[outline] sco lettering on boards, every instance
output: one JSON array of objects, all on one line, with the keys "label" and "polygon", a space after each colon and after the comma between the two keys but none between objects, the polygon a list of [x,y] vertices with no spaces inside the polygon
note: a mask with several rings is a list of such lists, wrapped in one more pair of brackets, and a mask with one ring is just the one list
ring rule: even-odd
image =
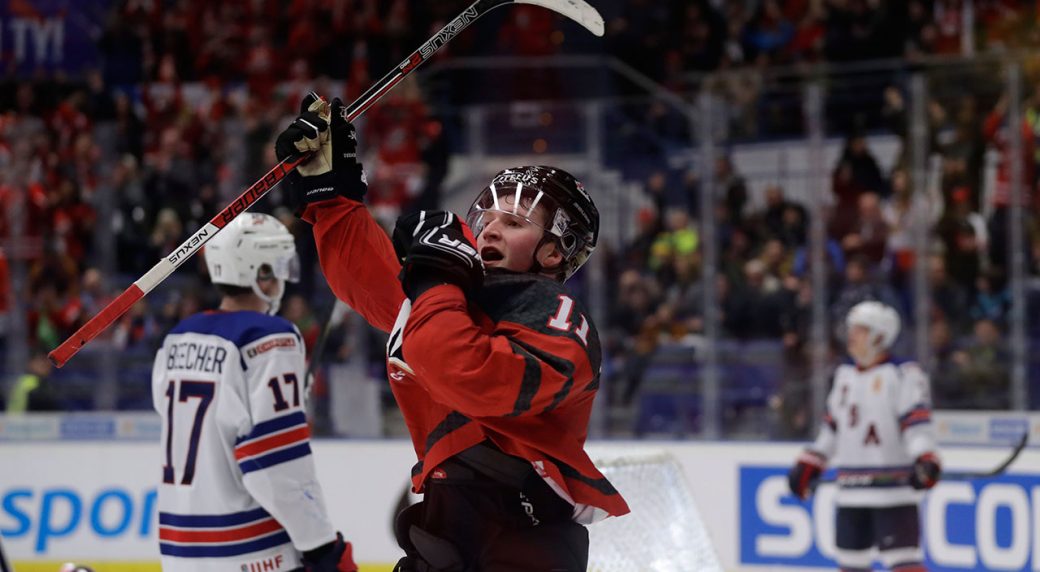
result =
[{"label": "sco lettering on boards", "polygon": [[[927,494],[921,505],[922,541],[928,568],[933,570],[1034,572],[1040,569],[1040,475],[1011,474],[995,479],[941,482]],[[739,470],[739,560],[741,565],[767,565],[787,567],[834,569],[834,486],[821,486],[811,500],[802,503],[789,494],[785,467],[742,466]]]}]

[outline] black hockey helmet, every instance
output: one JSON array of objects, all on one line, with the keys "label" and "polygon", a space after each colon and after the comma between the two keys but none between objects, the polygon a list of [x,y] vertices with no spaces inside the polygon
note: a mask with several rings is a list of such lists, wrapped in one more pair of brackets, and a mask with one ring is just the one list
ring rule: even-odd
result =
[{"label": "black hockey helmet", "polygon": [[[560,282],[565,281],[585,263],[597,244],[599,228],[599,213],[590,195],[579,181],[562,169],[544,166],[524,166],[504,170],[498,173],[472,204],[467,215],[467,222],[475,235],[479,235],[484,226],[483,213],[488,210],[501,211],[520,216],[541,227],[558,246],[564,258],[559,270]],[[539,204],[548,214],[545,224],[531,220],[530,216]]]}]

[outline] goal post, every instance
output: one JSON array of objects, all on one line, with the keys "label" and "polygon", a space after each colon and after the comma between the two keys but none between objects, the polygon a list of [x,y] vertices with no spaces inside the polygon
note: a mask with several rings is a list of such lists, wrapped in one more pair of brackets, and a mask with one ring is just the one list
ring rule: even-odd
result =
[{"label": "goal post", "polygon": [[648,455],[631,455],[596,460],[596,465],[625,498],[632,512],[619,518],[609,518],[589,526],[590,540],[589,572],[722,572],[722,568],[701,515],[692,496],[683,468],[670,454],[662,452]]}]

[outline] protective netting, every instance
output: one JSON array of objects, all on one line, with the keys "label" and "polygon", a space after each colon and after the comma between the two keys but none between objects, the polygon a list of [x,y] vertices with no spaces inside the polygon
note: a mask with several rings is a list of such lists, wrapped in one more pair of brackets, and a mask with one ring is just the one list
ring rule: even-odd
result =
[{"label": "protective netting", "polygon": [[595,462],[601,471],[624,496],[632,512],[620,518],[609,518],[589,527],[591,540],[589,572],[722,572],[721,566],[693,498],[689,491],[683,469],[669,454],[643,457],[626,457]]}]

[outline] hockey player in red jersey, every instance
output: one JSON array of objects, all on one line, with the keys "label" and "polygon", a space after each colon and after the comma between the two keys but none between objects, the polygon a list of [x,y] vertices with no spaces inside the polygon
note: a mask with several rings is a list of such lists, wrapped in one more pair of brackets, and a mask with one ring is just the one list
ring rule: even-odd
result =
[{"label": "hockey player in red jersey", "polygon": [[408,425],[418,460],[412,471],[413,490],[424,493],[424,501],[399,514],[396,535],[406,553],[397,570],[538,570],[585,571],[588,553],[587,523],[628,512],[627,504],[593,464],[583,449],[599,377],[601,354],[597,332],[580,302],[568,294],[562,283],[583,264],[596,245],[599,216],[589,194],[569,173],[549,167],[524,167],[500,172],[474,202],[464,222],[445,211],[425,211],[399,218],[391,241],[361,203],[367,187],[356,153],[356,140],[338,99],[328,105],[312,94],[303,101],[301,115],[279,136],[275,149],[280,159],[306,151],[317,154],[287,179],[304,219],[313,225],[321,266],[333,291],[377,328],[390,333],[386,356],[390,385]]},{"label": "hockey player in red jersey", "polygon": [[152,379],[154,405],[163,422],[162,481],[158,489],[159,545],[164,572],[255,571],[328,572],[357,572],[350,543],[335,531],[327,515],[322,489],[316,478],[305,411],[303,337],[292,323],[275,315],[287,280],[294,280],[295,240],[284,225],[270,215],[245,213],[234,220],[206,245],[205,257],[211,280],[223,293],[220,310],[196,314],[183,320],[167,335],[156,357]]},{"label": "hockey player in red jersey", "polygon": [[876,549],[883,564],[894,572],[924,572],[918,511],[919,491],[935,486],[941,471],[931,419],[930,390],[927,376],[915,362],[895,359],[888,353],[899,334],[900,318],[893,308],[876,301],[866,301],[853,306],[846,319],[848,334],[847,348],[852,362],[838,366],[827,402],[827,412],[818,437],[812,446],[804,451],[789,474],[790,488],[795,496],[807,498],[827,463],[835,466],[838,472],[837,513],[835,520],[837,560],[843,571],[871,570],[872,550]]}]

